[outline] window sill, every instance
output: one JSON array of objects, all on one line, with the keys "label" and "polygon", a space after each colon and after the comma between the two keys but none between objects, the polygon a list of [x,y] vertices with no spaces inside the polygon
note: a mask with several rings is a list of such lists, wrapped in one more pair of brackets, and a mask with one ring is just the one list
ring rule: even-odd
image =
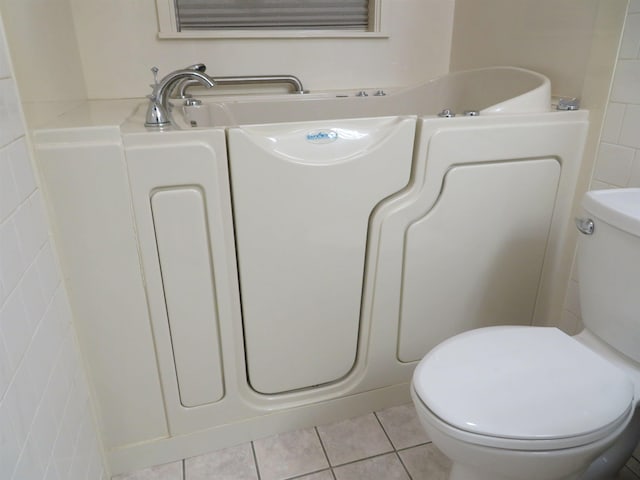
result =
[{"label": "window sill", "polygon": [[248,30],[220,31],[192,30],[194,31],[174,32],[158,32],[158,39],[260,39],[273,38],[277,39],[288,38],[294,38],[298,39],[307,38],[349,38],[360,39],[369,38],[373,39],[378,38],[389,38],[389,34],[385,32],[370,32],[339,30],[293,30],[289,31],[285,30],[260,31]]}]

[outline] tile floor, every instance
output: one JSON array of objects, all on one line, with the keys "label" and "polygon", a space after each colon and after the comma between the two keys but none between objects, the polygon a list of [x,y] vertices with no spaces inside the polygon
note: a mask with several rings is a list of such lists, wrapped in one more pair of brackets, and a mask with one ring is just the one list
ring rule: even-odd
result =
[{"label": "tile floor", "polygon": [[[446,480],[450,465],[450,461],[430,443],[418,421],[413,405],[407,404],[332,424],[280,434],[207,454],[114,477],[114,480],[354,480]],[[640,462],[633,457],[620,476],[618,480],[640,480]]]}]

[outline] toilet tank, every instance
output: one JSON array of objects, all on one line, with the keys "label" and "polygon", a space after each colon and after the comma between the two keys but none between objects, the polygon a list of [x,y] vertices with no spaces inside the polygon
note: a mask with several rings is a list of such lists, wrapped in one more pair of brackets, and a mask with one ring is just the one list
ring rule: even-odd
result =
[{"label": "toilet tank", "polygon": [[582,204],[586,215],[582,221],[583,225],[589,220],[593,221],[593,233],[582,233],[579,241],[578,262],[580,302],[583,322],[587,329],[617,350],[640,363],[640,188],[632,189],[615,189],[586,192]]}]

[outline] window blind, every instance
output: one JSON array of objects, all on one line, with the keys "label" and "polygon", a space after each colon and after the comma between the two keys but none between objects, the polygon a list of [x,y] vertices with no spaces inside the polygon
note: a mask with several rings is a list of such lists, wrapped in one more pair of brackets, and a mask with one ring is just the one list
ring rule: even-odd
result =
[{"label": "window blind", "polygon": [[273,30],[290,29],[346,29],[367,31],[369,23],[369,0],[176,0],[176,13],[178,30],[222,30],[245,29],[269,29]]}]

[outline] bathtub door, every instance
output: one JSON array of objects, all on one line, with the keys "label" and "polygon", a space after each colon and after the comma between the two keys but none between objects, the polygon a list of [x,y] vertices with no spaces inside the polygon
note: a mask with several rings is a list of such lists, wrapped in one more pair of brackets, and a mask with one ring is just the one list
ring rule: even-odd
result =
[{"label": "bathtub door", "polygon": [[552,321],[547,312],[557,304],[552,295],[564,287],[561,275],[561,248],[566,249],[567,233],[571,227],[571,201],[587,124],[585,116],[558,115],[554,113],[533,117],[491,116],[451,119],[427,117],[419,120],[411,186],[399,195],[390,198],[377,209],[370,222],[371,238],[362,318],[372,318],[368,345],[372,352],[385,352],[368,357],[399,372],[410,372],[414,364],[439,343],[456,334],[470,329],[493,325],[527,325]]},{"label": "bathtub door", "polygon": [[381,200],[403,188],[409,180],[415,127],[415,118],[385,118],[267,125],[229,129],[228,136],[233,204],[248,374],[251,387],[261,393],[272,394],[301,389],[336,381],[348,374],[356,361],[368,225],[371,212]]},{"label": "bathtub door", "polygon": [[486,326],[512,324],[529,325],[532,320],[561,168],[556,158],[547,158],[479,164],[461,165],[450,168],[443,180],[443,187],[435,206],[422,218],[415,221],[406,229],[399,328],[398,358],[405,363],[420,360],[430,349],[445,339],[463,331]]}]

